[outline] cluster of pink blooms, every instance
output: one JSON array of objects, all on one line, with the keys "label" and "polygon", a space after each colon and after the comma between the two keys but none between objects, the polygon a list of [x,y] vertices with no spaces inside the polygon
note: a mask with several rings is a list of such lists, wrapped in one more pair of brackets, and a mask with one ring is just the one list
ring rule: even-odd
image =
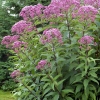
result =
[{"label": "cluster of pink blooms", "polygon": [[21,72],[19,70],[15,70],[9,75],[13,78],[15,78],[21,75]]},{"label": "cluster of pink blooms", "polygon": [[47,17],[56,16],[62,16],[64,11],[65,14],[70,8],[74,6],[75,9],[74,10],[77,8],[79,8],[80,4],[81,3],[77,1],[79,0],[52,0],[50,4],[46,7],[45,7],[44,11],[43,11],[45,16]]},{"label": "cluster of pink blooms", "polygon": [[61,45],[63,43],[62,39],[62,35],[60,31],[58,29],[54,28],[47,30],[44,31],[42,36],[41,36],[40,40],[42,44],[51,43],[52,43],[54,39],[56,39],[58,43],[59,42]]},{"label": "cluster of pink blooms", "polygon": [[44,8],[45,7],[41,4],[39,4],[32,6],[33,5],[27,6],[26,6],[23,8],[22,9],[19,15],[25,20],[29,20],[30,18],[33,19],[35,17],[40,17]]},{"label": "cluster of pink blooms", "polygon": [[6,45],[6,48],[8,48],[12,46],[10,45],[19,39],[19,35],[16,35],[12,36],[8,35],[8,36],[3,37],[1,44]]},{"label": "cluster of pink blooms", "polygon": [[20,49],[20,48],[24,47],[24,49],[27,48],[27,43],[22,41],[15,41],[12,46],[12,50],[13,48],[15,52],[18,53],[18,52]]},{"label": "cluster of pink blooms", "polygon": [[90,20],[94,22],[95,19],[97,14],[98,14],[98,10],[92,6],[90,5],[85,5],[87,6],[82,6],[79,8],[77,13],[72,15],[74,16],[72,17],[79,17],[81,21],[88,20]]},{"label": "cluster of pink blooms", "polygon": [[100,0],[84,0],[84,4],[87,5],[91,5],[95,7],[95,8],[99,8],[100,6]]},{"label": "cluster of pink blooms", "polygon": [[44,68],[47,63],[47,61],[45,60],[40,60],[42,61],[38,62],[38,66],[37,64],[36,69],[40,69]]},{"label": "cluster of pink blooms", "polygon": [[80,43],[78,44],[85,45],[86,45],[94,43],[94,38],[91,36],[85,35],[87,36],[83,36],[81,39],[80,38],[78,42]]},{"label": "cluster of pink blooms", "polygon": [[24,20],[22,20],[16,23],[12,26],[11,31],[13,33],[20,34],[26,31],[29,32],[33,30],[33,27],[31,22],[28,22]]}]

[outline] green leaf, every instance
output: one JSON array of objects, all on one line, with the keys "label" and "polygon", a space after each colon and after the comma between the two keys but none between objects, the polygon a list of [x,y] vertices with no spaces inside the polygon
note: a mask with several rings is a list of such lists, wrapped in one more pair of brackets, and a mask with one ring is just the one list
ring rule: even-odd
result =
[{"label": "green leaf", "polygon": [[95,69],[93,72],[93,70],[89,72],[89,76],[90,75],[93,77],[97,78],[97,73],[96,75]]},{"label": "green leaf", "polygon": [[51,83],[50,85],[53,90],[55,91],[55,88],[53,87],[55,87],[54,83]]},{"label": "green leaf", "polygon": [[58,100],[59,98],[59,94],[57,92],[54,97],[53,96],[52,100]]},{"label": "green leaf", "polygon": [[49,87],[43,91],[43,95],[44,95],[50,91],[52,89]]},{"label": "green leaf", "polygon": [[70,97],[65,98],[68,100],[74,100]]},{"label": "green leaf", "polygon": [[56,80],[61,76],[63,75],[61,74],[57,75],[55,78],[54,76],[54,80]]},{"label": "green leaf", "polygon": [[55,95],[55,92],[51,92],[47,94],[46,93],[46,97]]},{"label": "green leaf", "polygon": [[56,84],[58,85],[62,84],[65,80],[66,79],[64,79],[60,81]]},{"label": "green leaf", "polygon": [[85,79],[83,83],[83,84],[86,91],[87,85],[88,87],[89,80],[87,79]]},{"label": "green leaf", "polygon": [[81,91],[81,90],[83,86],[81,85],[77,85],[75,92],[75,94],[76,94]]},{"label": "green leaf", "polygon": [[82,96],[82,100],[87,100],[86,96],[85,95],[84,93]]},{"label": "green leaf", "polygon": [[95,78],[91,77],[89,79],[94,82],[98,84],[99,86],[99,83]]},{"label": "green leaf", "polygon": [[47,88],[48,85],[49,87],[50,83],[45,83],[45,86],[44,84],[43,89]]},{"label": "green leaf", "polygon": [[96,100],[96,94],[95,94],[92,92],[90,92],[90,96],[92,100]]},{"label": "green leaf", "polygon": [[75,70],[80,69],[82,67],[84,67],[84,63],[80,63],[82,64],[79,64]]},{"label": "green leaf", "polygon": [[61,91],[66,94],[70,93],[74,93],[73,89],[65,89]]}]

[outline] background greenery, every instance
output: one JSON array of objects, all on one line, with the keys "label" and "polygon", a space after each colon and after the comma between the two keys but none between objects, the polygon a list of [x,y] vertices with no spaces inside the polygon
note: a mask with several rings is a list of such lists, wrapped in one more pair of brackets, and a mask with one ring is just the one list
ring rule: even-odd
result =
[{"label": "background greenery", "polygon": [[[30,0],[32,1],[28,0],[0,0],[0,41],[1,43],[2,37],[3,37],[7,35],[10,35],[11,34],[11,30],[10,30],[13,24],[21,19],[18,15],[20,11],[24,6],[29,5],[34,5],[38,3],[43,3],[41,4],[48,5],[50,1],[51,0],[46,1],[48,0]],[[15,83],[16,84],[10,77],[11,70],[14,69],[14,65],[13,63],[14,59],[12,59],[12,55],[13,56],[15,55],[3,46],[0,44],[0,88],[4,90],[12,90],[16,87]]]}]

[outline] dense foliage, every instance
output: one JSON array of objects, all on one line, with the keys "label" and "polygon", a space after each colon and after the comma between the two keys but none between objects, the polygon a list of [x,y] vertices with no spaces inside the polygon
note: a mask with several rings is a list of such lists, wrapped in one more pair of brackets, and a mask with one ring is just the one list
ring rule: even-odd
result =
[{"label": "dense foliage", "polygon": [[12,35],[5,36],[2,41],[5,46],[15,52],[18,58],[18,62],[15,63],[16,67],[13,73],[11,73],[11,77],[19,84],[19,87],[14,91],[16,96],[18,100],[99,100],[100,86],[99,88],[100,78],[100,73],[99,75],[100,67],[100,62],[99,64],[100,56],[100,33],[99,35],[100,27],[100,16],[99,12],[100,2],[86,0],[82,1],[83,0],[52,0],[48,7],[41,4],[25,6],[18,15],[24,19],[14,24],[11,29]]},{"label": "dense foliage", "polygon": [[[0,43],[1,41],[3,36],[5,36],[11,34],[11,33],[10,29],[15,22],[20,20],[21,19],[18,15],[20,11],[25,5],[36,4],[39,2],[35,0],[31,0],[31,3],[30,0],[20,0],[22,1],[18,0],[17,1],[15,0],[0,0]],[[0,89],[7,90],[13,90],[15,88],[15,84],[16,84],[10,76],[11,71],[14,67],[14,66],[13,62],[16,60],[12,59],[12,56],[14,56],[14,53],[13,53],[7,49],[2,45],[0,45]],[[46,2],[43,0],[40,2],[43,3],[50,3],[48,2],[50,1]]]}]

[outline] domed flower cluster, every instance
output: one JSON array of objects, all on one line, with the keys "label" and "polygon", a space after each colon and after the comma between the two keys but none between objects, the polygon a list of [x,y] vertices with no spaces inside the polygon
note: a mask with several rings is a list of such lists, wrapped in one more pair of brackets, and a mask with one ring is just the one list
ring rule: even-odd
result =
[{"label": "domed flower cluster", "polygon": [[13,43],[19,39],[19,35],[16,35],[12,36],[8,35],[8,36],[3,37],[1,44],[4,45],[6,45],[6,48],[10,48],[12,43]]},{"label": "domed flower cluster", "polygon": [[78,0],[52,0],[50,4],[46,7],[45,8],[43,11],[46,18],[47,17],[56,17],[61,16],[66,13],[67,13],[70,8],[72,8],[74,11],[77,7],[78,9],[80,5],[80,1],[79,3]]},{"label": "domed flower cluster", "polygon": [[20,16],[25,20],[29,20],[30,18],[33,19],[35,17],[40,17],[42,13],[42,11],[44,8],[45,7],[41,4],[39,4],[32,6],[33,5],[27,6],[26,6],[23,8],[22,9],[19,15]]},{"label": "domed flower cluster", "polygon": [[24,47],[24,49],[27,48],[27,43],[22,41],[15,41],[12,46],[12,50],[13,48],[15,52],[18,53],[21,48]]},{"label": "domed flower cluster", "polygon": [[47,30],[44,31],[42,36],[41,36],[40,40],[42,44],[51,43],[54,41],[52,40],[57,40],[55,41],[61,44],[62,44],[63,40],[62,42],[62,37],[61,33],[58,29],[54,28],[51,29]]},{"label": "domed flower cluster", "polygon": [[100,0],[84,0],[84,4],[87,5],[91,5],[95,7],[95,8],[99,8],[100,6]]},{"label": "domed flower cluster", "polygon": [[85,5],[87,6],[82,6],[78,9],[77,13],[72,16],[76,17],[80,17],[78,18],[82,21],[86,20],[90,20],[90,21],[94,22],[95,19],[97,14],[98,14],[98,10],[92,6],[90,5]]},{"label": "domed flower cluster", "polygon": [[87,36],[83,36],[80,40],[79,38],[79,42],[78,40],[79,44],[85,45],[92,44],[94,42],[94,38],[92,36],[88,36],[87,34]]},{"label": "domed flower cluster", "polygon": [[21,72],[19,70],[15,70],[9,75],[13,78],[15,78],[21,75]]},{"label": "domed flower cluster", "polygon": [[38,66],[37,64],[36,69],[40,69],[44,68],[47,63],[47,61],[45,60],[40,60],[42,61],[38,62]]},{"label": "domed flower cluster", "polygon": [[22,20],[16,23],[12,26],[11,31],[12,33],[21,34],[25,32],[25,31],[29,32],[33,30],[33,27],[31,22],[28,22],[24,20]]}]

